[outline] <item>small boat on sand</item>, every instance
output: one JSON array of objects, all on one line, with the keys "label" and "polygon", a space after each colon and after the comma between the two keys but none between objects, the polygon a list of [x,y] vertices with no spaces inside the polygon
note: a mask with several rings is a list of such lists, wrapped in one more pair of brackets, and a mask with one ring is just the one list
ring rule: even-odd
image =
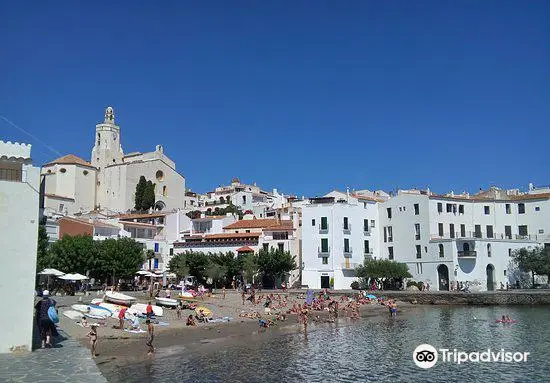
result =
[{"label": "small boat on sand", "polygon": [[168,298],[156,297],[155,300],[157,304],[157,305],[161,306],[172,307],[177,307],[178,303],[179,302],[175,299]]},{"label": "small boat on sand", "polygon": [[[139,314],[146,315],[146,312],[147,304],[138,303],[134,303],[130,308],[130,310],[134,310],[138,312]],[[155,305],[152,305],[153,312],[155,316],[163,316],[163,308]]]},{"label": "small boat on sand", "polygon": [[127,306],[133,305],[132,304],[137,301],[137,299],[133,297],[117,292],[106,292],[105,295],[104,300],[112,303]]}]

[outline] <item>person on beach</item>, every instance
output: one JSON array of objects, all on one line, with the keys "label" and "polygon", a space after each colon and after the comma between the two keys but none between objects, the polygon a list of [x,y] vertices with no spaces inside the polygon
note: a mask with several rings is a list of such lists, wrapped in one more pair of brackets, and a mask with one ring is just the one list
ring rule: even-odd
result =
[{"label": "person on beach", "polygon": [[90,340],[91,351],[92,359],[96,359],[96,351],[98,336],[97,332],[97,328],[99,325],[95,323],[94,322],[91,326],[91,330],[87,335],[87,336]]},{"label": "person on beach", "polygon": [[120,311],[118,315],[119,323],[119,327],[123,332],[124,328],[124,325],[125,315],[128,308],[127,307],[123,307]]},{"label": "person on beach", "polygon": [[186,326],[196,326],[196,324],[195,320],[192,315],[189,315],[187,319]]},{"label": "person on beach", "polygon": [[86,317],[84,316],[83,316],[81,321],[81,325],[84,327],[89,327],[89,324]]},{"label": "person on beach", "polygon": [[222,290],[223,296],[224,301],[226,297],[226,290],[225,286],[223,286]]},{"label": "person on beach", "polygon": [[54,300],[49,297],[49,290],[43,290],[43,297],[40,301],[36,303],[35,307],[36,311],[36,318],[40,334],[41,342],[41,348],[49,347],[53,346],[51,342],[52,335],[56,334],[55,326],[48,314],[48,311],[51,306],[55,307],[56,303]]},{"label": "person on beach", "polygon": [[176,307],[176,315],[178,320],[181,320],[182,308],[182,304],[180,301]]},{"label": "person on beach", "polygon": [[170,288],[167,288],[166,292],[165,295],[166,293],[166,298],[171,298],[171,292]]},{"label": "person on beach", "polygon": [[148,333],[148,336],[146,344],[149,348],[148,355],[152,355],[155,351],[155,349],[153,345],[154,335],[154,328],[152,323],[150,319],[147,319],[146,321]]},{"label": "person on beach", "polygon": [[245,295],[245,291],[243,288],[241,295],[242,300],[242,304],[245,305],[246,296]]},{"label": "person on beach", "polygon": [[136,313],[132,314],[134,315],[132,322],[132,330],[141,330],[140,325],[139,318],[137,314]]},{"label": "person on beach", "polygon": [[148,319],[151,319],[153,315],[154,315],[153,310],[151,303],[152,302],[148,302],[148,304],[146,308],[146,315]]}]

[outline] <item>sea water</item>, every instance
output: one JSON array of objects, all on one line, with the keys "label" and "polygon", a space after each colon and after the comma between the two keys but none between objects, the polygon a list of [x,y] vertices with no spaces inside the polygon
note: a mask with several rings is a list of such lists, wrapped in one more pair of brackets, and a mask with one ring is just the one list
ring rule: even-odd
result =
[{"label": "sea water", "polygon": [[[268,337],[245,344],[234,345],[223,343],[207,352],[173,353],[144,362],[104,371],[106,378],[110,381],[139,382],[173,382],[177,381],[214,382],[375,382],[383,381],[400,382],[428,381],[437,382],[542,382],[550,380],[550,309],[546,307],[460,307],[421,306],[410,309],[394,318],[386,317],[364,318],[354,323],[342,317],[337,324],[309,325],[307,336],[298,331],[274,337]],[[439,359],[433,367],[425,369],[416,365],[412,355],[420,344],[429,344],[437,350],[448,350],[440,353]],[[481,361],[474,354],[486,355],[487,349],[495,355],[501,352],[528,353],[527,360],[517,362],[497,360]],[[459,362],[453,361],[452,353],[463,353],[475,359]],[[519,322],[513,324],[494,323],[504,314]]]}]

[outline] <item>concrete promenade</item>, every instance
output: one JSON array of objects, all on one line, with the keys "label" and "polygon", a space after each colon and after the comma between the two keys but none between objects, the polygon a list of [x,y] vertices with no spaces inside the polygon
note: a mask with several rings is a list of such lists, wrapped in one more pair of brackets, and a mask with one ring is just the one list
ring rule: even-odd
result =
[{"label": "concrete promenade", "polygon": [[76,341],[69,338],[61,330],[53,349],[37,349],[31,353],[21,354],[0,354],[0,382],[16,382],[51,383],[60,382],[83,383],[103,383],[107,382],[100,372],[96,364],[91,358],[89,349],[84,347]]}]

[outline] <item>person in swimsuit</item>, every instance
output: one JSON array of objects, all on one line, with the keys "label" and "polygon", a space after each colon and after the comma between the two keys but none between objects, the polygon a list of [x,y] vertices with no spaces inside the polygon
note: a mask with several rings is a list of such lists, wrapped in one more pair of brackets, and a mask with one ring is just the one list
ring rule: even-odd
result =
[{"label": "person in swimsuit", "polygon": [[91,351],[92,359],[95,359],[96,355],[97,339],[98,339],[97,328],[99,325],[95,323],[91,324],[91,330],[87,335],[90,339]]},{"label": "person in swimsuit", "polygon": [[146,321],[148,332],[148,336],[146,344],[149,348],[148,355],[152,355],[155,351],[155,349],[153,345],[154,335],[154,328],[152,323],[149,318]]}]

